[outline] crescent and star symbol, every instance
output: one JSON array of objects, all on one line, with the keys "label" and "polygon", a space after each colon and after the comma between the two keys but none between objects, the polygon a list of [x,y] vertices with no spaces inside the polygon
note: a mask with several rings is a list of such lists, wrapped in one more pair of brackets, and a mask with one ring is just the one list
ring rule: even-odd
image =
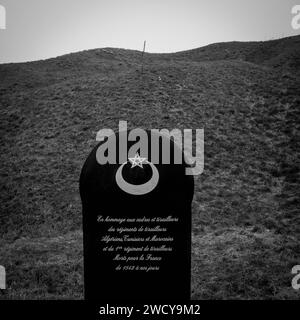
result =
[{"label": "crescent and star symbol", "polygon": [[128,161],[124,162],[118,169],[115,177],[117,185],[124,191],[127,193],[135,195],[142,195],[150,192],[155,188],[158,183],[159,179],[159,173],[157,169],[154,165],[154,164],[148,161],[147,158],[140,157],[140,156],[137,152],[133,158],[128,158],[131,164],[131,169],[137,166],[143,169],[143,164],[149,164],[152,170],[152,175],[151,179],[147,182],[143,184],[137,185],[131,184],[124,180],[123,176],[122,175],[122,170],[124,166],[125,165],[126,165]]}]

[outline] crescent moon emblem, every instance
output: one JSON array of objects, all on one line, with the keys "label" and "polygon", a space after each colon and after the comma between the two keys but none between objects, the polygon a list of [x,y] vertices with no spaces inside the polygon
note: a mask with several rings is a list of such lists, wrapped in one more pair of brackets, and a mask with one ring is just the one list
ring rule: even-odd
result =
[{"label": "crescent moon emblem", "polygon": [[127,162],[124,162],[118,169],[115,176],[117,185],[124,191],[127,193],[134,195],[141,195],[146,194],[150,192],[157,186],[159,179],[159,173],[156,167],[151,162],[147,161],[147,165],[148,163],[152,169],[152,178],[147,182],[143,184],[137,185],[131,184],[125,181],[122,175],[122,170],[124,166]]}]

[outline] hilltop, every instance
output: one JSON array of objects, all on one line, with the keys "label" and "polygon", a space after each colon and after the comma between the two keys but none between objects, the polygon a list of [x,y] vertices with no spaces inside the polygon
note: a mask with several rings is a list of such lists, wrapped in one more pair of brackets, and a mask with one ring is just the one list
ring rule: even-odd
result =
[{"label": "hilltop", "polygon": [[169,54],[144,54],[144,73],[141,75],[141,52],[114,48],[94,49],[36,62],[0,65],[0,111],[1,115],[0,136],[1,183],[0,204],[0,265],[5,265],[8,271],[8,289],[5,298],[82,298],[82,255],[81,206],[78,188],[79,174],[84,161],[95,142],[96,132],[102,128],[118,129],[118,120],[127,120],[130,128],[205,128],[205,172],[197,178],[193,206],[193,242],[192,297],[202,299],[228,298],[281,299],[300,298],[291,287],[291,267],[299,263],[300,242],[299,201],[299,170],[300,36],[266,42],[235,42],[214,44],[201,48]]}]

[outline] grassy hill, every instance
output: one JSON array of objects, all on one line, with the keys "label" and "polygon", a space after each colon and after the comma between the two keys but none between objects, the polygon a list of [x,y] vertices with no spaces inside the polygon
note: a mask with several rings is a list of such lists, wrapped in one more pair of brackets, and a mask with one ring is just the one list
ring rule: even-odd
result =
[{"label": "grassy hill", "polygon": [[291,288],[291,268],[300,262],[300,223],[299,219],[300,155],[299,143],[300,95],[300,36],[271,41],[243,43],[237,42],[213,44],[205,47],[171,54],[145,54],[144,74],[141,74],[141,52],[129,50],[109,48],[84,51],[42,61],[0,65],[0,189],[0,264],[6,267],[9,287],[1,297],[11,299],[83,298],[81,211],[78,183],[81,166],[95,142],[96,131],[106,127],[117,130],[118,120],[127,120],[130,128],[205,128],[205,171],[197,178],[193,204],[192,297],[196,299],[299,299],[300,294]]}]

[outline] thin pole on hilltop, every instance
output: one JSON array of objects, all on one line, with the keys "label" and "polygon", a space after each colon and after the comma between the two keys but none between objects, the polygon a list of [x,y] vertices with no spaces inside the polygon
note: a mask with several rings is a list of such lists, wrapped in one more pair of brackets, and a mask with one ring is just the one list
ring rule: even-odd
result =
[{"label": "thin pole on hilltop", "polygon": [[142,56],[142,67],[141,72],[143,75],[144,63],[144,54],[146,45],[146,41],[144,41],[143,49]]}]

